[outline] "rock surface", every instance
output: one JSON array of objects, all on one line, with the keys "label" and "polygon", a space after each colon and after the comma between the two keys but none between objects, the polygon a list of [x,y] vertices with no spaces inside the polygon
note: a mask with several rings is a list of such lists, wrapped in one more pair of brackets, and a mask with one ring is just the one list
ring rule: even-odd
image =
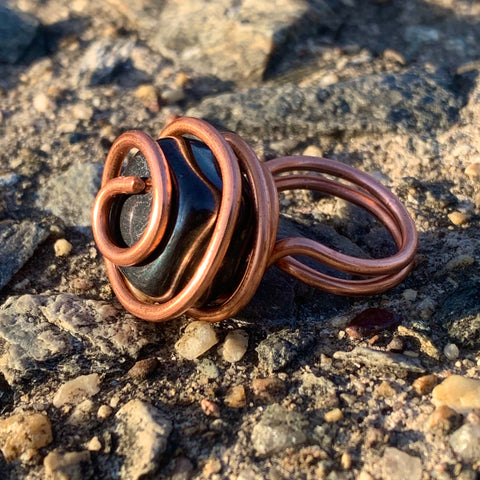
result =
[{"label": "rock surface", "polygon": [[457,375],[451,375],[433,389],[432,394],[432,401],[436,406],[445,405],[460,413],[464,414],[476,409],[480,409],[480,380],[465,377]]},{"label": "rock surface", "polygon": [[473,463],[480,461],[480,425],[465,424],[452,434],[449,441],[452,448],[462,461]]},{"label": "rock surface", "polygon": [[10,220],[0,221],[0,291],[9,282],[12,277],[25,263],[34,254],[35,250],[48,236],[48,232],[43,228],[33,222],[26,220],[18,223]]},{"label": "rock surface", "polygon": [[394,480],[421,480],[422,476],[422,467],[421,460],[417,457],[409,455],[395,448],[389,448],[386,449],[382,458],[383,468],[383,478]]},{"label": "rock surface", "polygon": [[126,458],[121,471],[121,478],[137,480],[145,475],[154,473],[158,466],[158,462],[167,447],[168,438],[172,430],[171,422],[162,415],[160,411],[148,403],[138,400],[131,400],[117,412],[116,417],[118,419],[117,432],[120,438],[119,442],[118,453]]}]

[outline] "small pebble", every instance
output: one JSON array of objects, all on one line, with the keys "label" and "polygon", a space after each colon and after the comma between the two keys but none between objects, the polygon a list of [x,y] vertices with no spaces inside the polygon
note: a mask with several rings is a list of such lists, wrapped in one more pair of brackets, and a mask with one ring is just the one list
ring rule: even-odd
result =
[{"label": "small pebble", "polygon": [[75,105],[72,110],[72,113],[73,117],[79,120],[83,120],[86,121],[91,119],[93,115],[93,109],[90,107],[82,103]]},{"label": "small pebble", "polygon": [[232,408],[241,408],[246,406],[246,395],[244,387],[241,385],[236,385],[238,386],[233,386],[229,388],[225,396],[224,403],[228,406]]},{"label": "small pebble", "polygon": [[404,350],[404,343],[401,337],[397,336],[395,336],[388,344],[386,348],[388,350],[386,351],[400,352]]},{"label": "small pebble", "polygon": [[443,352],[446,358],[451,361],[455,360],[459,357],[459,353],[460,353],[458,348],[455,344],[451,343],[445,346]]},{"label": "small pebble", "polygon": [[413,302],[416,300],[418,293],[416,290],[410,289],[405,289],[402,294],[405,300],[409,302]]},{"label": "small pebble", "polygon": [[153,85],[143,85],[138,87],[135,93],[136,97],[140,100],[147,109],[156,114],[160,109],[160,105],[158,93],[156,89]]},{"label": "small pebble", "polygon": [[102,445],[98,437],[96,436],[94,436],[87,444],[87,449],[90,451],[99,451],[102,449]]},{"label": "small pebble", "polygon": [[220,472],[222,468],[221,461],[217,458],[209,458],[205,464],[203,468],[203,475],[207,477],[211,477],[211,476]]},{"label": "small pebble", "polygon": [[51,425],[50,421],[46,415],[38,413],[29,413],[25,412],[8,417],[0,421],[0,449],[4,457],[5,461],[9,462],[18,458],[23,461],[28,461],[36,454],[39,449],[50,444],[53,440]]},{"label": "small pebble", "polygon": [[204,358],[198,363],[197,368],[197,372],[201,375],[205,376],[208,379],[215,379],[221,375],[217,366],[212,360],[208,358]]},{"label": "small pebble", "polygon": [[472,179],[473,179],[480,176],[480,162],[476,162],[467,166],[465,170],[465,174]]},{"label": "small pebble", "polygon": [[378,308],[369,308],[356,315],[349,323],[345,330],[348,335],[352,338],[357,339],[363,338],[371,336],[380,331],[398,326],[402,319],[398,315],[386,310]]},{"label": "small pebble", "polygon": [[110,406],[106,405],[101,405],[98,410],[97,413],[97,418],[104,420],[110,417],[113,411],[113,410]]},{"label": "small pebble", "polygon": [[436,430],[447,434],[460,419],[459,415],[454,410],[444,405],[442,405],[437,407],[433,413],[429,416],[425,424],[425,430]]},{"label": "small pebble", "polygon": [[192,360],[197,358],[206,352],[218,342],[217,336],[211,323],[198,321],[194,321],[187,326],[183,335],[177,342],[175,345],[175,349],[179,355],[188,360]]},{"label": "small pebble", "polygon": [[283,381],[278,378],[274,377],[270,377],[268,378],[255,378],[252,382],[252,388],[255,399],[260,401],[269,402],[273,401],[278,395],[282,395],[285,391],[285,385]]},{"label": "small pebble", "polygon": [[161,97],[162,101],[169,105],[177,103],[183,101],[185,98],[185,93],[183,89],[179,88],[177,89],[168,89],[163,91]]},{"label": "small pebble", "polygon": [[325,413],[324,417],[326,422],[331,423],[333,423],[343,419],[343,412],[339,408],[335,408],[335,409],[329,411]]},{"label": "small pebble", "polygon": [[400,64],[400,65],[404,65],[406,64],[406,60],[404,56],[399,52],[390,48],[386,48],[383,53],[383,56],[385,60]]},{"label": "small pebble", "polygon": [[458,375],[451,375],[440,384],[433,389],[432,396],[432,403],[437,406],[445,405],[451,408],[461,414],[466,414],[475,409],[480,409],[480,380],[465,377]]},{"label": "small pebble", "polygon": [[447,215],[452,224],[459,226],[463,225],[468,222],[469,218],[465,213],[457,211],[455,211]]},{"label": "small pebble", "polygon": [[303,152],[303,156],[323,157],[323,152],[318,146],[312,145],[308,145]]},{"label": "small pebble", "polygon": [[156,357],[149,358],[137,361],[133,366],[128,372],[128,376],[136,380],[140,380],[140,381],[144,380],[156,370],[159,364],[159,363]]},{"label": "small pebble", "polygon": [[202,411],[208,416],[212,416],[218,418],[220,417],[220,411],[218,405],[214,402],[208,399],[202,399],[201,403],[200,403]]},{"label": "small pebble", "polygon": [[49,480],[75,480],[83,478],[83,469],[82,464],[90,462],[90,454],[88,451],[78,452],[71,452],[63,453],[56,451],[52,451],[44,458],[45,477]]},{"label": "small pebble", "polygon": [[55,108],[55,104],[46,94],[42,92],[43,93],[38,93],[33,99],[32,106],[33,104],[34,109],[38,111],[40,113],[45,113],[49,111],[53,111]]},{"label": "small pebble", "polygon": [[430,393],[438,382],[438,378],[433,374],[428,374],[430,375],[425,375],[418,378],[413,382],[412,387],[415,392],[419,395],[425,395]]},{"label": "small pebble", "polygon": [[397,393],[395,389],[391,386],[389,382],[385,381],[384,380],[381,384],[376,387],[374,391],[374,395],[378,398],[388,398],[396,395]]},{"label": "small pebble", "polygon": [[177,76],[175,80],[175,82],[178,87],[184,87],[190,80],[190,76],[183,72],[180,72]]},{"label": "small pebble", "polygon": [[53,404],[57,409],[66,404],[77,404],[89,397],[90,397],[98,393],[100,389],[99,384],[99,375],[95,373],[93,374],[80,376],[72,380],[67,382],[60,386],[53,399]]},{"label": "small pebble", "polygon": [[89,421],[90,415],[94,408],[94,403],[89,399],[87,399],[76,405],[67,422],[70,425],[80,425]]},{"label": "small pebble", "polygon": [[455,453],[465,462],[472,463],[476,463],[480,462],[480,425],[465,424],[453,433],[450,438],[450,444]]},{"label": "small pebble", "polygon": [[68,256],[71,252],[73,247],[71,243],[65,239],[58,239],[54,244],[54,249],[56,258],[57,257],[61,257]]},{"label": "small pebble", "polygon": [[344,452],[341,457],[341,465],[344,470],[348,470],[350,469],[352,464],[352,460],[351,456],[348,452]]},{"label": "small pebble", "polygon": [[223,346],[222,353],[224,360],[228,362],[233,363],[237,362],[242,359],[247,349],[248,345],[248,335],[245,331],[241,330],[235,330],[228,333]]}]

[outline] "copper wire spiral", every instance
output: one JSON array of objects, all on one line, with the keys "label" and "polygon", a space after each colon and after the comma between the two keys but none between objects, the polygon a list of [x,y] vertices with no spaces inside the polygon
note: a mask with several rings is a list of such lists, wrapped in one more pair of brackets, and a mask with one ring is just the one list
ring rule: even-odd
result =
[{"label": "copper wire spiral", "polygon": [[[147,135],[139,131],[127,131],[115,141],[107,157],[100,190],[93,209],[93,233],[99,249],[104,256],[108,275],[115,294],[126,309],[136,316],[151,321],[164,321],[186,314],[196,319],[215,322],[233,316],[249,302],[257,289],[266,269],[273,264],[307,284],[334,294],[349,295],[366,295],[380,293],[400,283],[412,268],[417,245],[417,235],[414,223],[403,205],[390,191],[369,175],[340,162],[323,158],[302,156],[281,157],[267,162],[260,162],[253,150],[241,137],[232,133],[221,133],[205,121],[184,116],[174,121],[160,133],[160,138],[190,135],[198,138],[210,148],[218,164],[222,179],[223,191],[214,229],[207,248],[197,268],[184,288],[168,301],[159,302],[147,297],[130,285],[117,266],[133,266],[146,259],[161,242],[167,224],[172,194],[172,186],[167,158],[157,143]],[[279,214],[278,191],[295,189],[314,190],[342,198],[367,210],[385,226],[392,236],[399,251],[394,256],[378,259],[357,258],[336,251],[316,241],[300,237],[276,240]],[[246,177],[252,193],[255,216],[255,230],[253,244],[243,276],[235,291],[221,305],[195,307],[207,290],[220,268],[231,239],[240,204],[242,191],[242,176]],[[140,194],[149,190],[153,192],[151,213],[147,227],[136,244],[125,248],[116,245],[108,228],[108,221],[113,200],[116,195]],[[145,181],[135,176],[121,176],[122,165],[128,152],[136,147],[146,158],[152,179]],[[308,257],[335,270],[366,278],[358,279],[346,279],[330,276],[304,264],[294,257],[299,255]],[[326,174],[350,182],[342,183],[321,175]]]}]

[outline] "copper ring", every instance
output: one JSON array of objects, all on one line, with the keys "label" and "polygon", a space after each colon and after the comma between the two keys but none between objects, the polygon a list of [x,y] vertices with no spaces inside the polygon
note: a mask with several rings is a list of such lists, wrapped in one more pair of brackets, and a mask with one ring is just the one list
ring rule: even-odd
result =
[{"label": "copper ring", "polygon": [[[107,158],[101,189],[97,197],[93,211],[93,230],[98,247],[105,258],[107,272],[114,291],[125,308],[138,317],[152,321],[162,321],[177,317],[184,313],[194,318],[207,321],[217,321],[231,317],[248,303],[256,291],[266,269],[274,263],[286,272],[315,287],[332,293],[348,295],[362,295],[379,293],[399,283],[411,270],[417,246],[417,235],[414,223],[405,208],[391,192],[372,177],[354,168],[339,162],[322,158],[298,156],[284,157],[262,163],[248,144],[240,137],[232,133],[221,133],[204,121],[184,116],[174,121],[160,133],[160,137],[178,137],[192,135],[204,142],[213,153],[222,177],[223,191],[213,233],[203,257],[186,286],[171,299],[163,302],[145,296],[132,287],[119,270],[118,265],[135,265],[146,259],[161,242],[168,216],[171,188],[168,162],[158,144],[142,132],[133,131],[123,134],[114,144]],[[336,251],[316,241],[300,237],[276,240],[279,212],[278,191],[294,189],[316,190],[342,198],[367,210],[388,229],[399,251],[391,257],[379,259],[357,258]],[[232,294],[219,305],[197,305],[220,269],[232,236],[242,194],[242,174],[250,186],[255,216],[254,237],[250,254],[241,280]],[[142,193],[147,187],[153,190],[153,204],[148,225],[140,240],[132,248],[122,248],[115,244],[108,229],[108,221],[113,197],[117,195]],[[151,174],[151,181],[144,181],[137,177],[121,177],[121,169],[124,158],[132,147],[141,150],[147,161]],[[366,278],[346,279],[330,276],[300,262],[294,255],[305,256],[334,269]],[[324,174],[346,180],[349,184],[327,178]]]}]

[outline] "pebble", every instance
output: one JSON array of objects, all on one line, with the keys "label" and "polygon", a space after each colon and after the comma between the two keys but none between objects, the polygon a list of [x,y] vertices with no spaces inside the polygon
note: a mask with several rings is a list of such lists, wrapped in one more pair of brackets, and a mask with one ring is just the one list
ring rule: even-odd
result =
[{"label": "pebble", "polygon": [[386,381],[382,381],[382,383],[375,388],[374,392],[374,396],[378,398],[387,398],[395,396],[397,394],[396,390],[392,387],[390,383]]},{"label": "pebble", "polygon": [[214,402],[208,399],[204,398],[203,400],[202,398],[200,405],[203,412],[208,416],[212,416],[218,418],[220,417],[220,410],[217,404]]},{"label": "pebble", "polygon": [[171,105],[180,102],[184,100],[186,96],[184,91],[181,87],[176,89],[167,89],[162,92],[161,98],[166,104]]},{"label": "pebble", "polygon": [[425,375],[418,378],[413,382],[412,387],[415,392],[419,395],[425,395],[431,392],[438,382],[437,376],[433,374],[428,374],[430,375]]},{"label": "pebble", "polygon": [[472,179],[473,179],[480,176],[480,162],[475,162],[468,165],[465,170],[465,174]]},{"label": "pebble", "polygon": [[409,302],[413,302],[417,299],[418,293],[416,290],[410,289],[405,289],[402,294],[403,298],[407,301]]},{"label": "pebble", "polygon": [[97,418],[101,419],[99,420],[104,420],[110,417],[113,411],[113,409],[108,405],[101,405],[98,410],[97,413]]},{"label": "pebble", "polygon": [[87,444],[87,449],[90,451],[99,451],[102,449],[102,445],[98,437],[99,436],[94,436]]},{"label": "pebble", "polygon": [[480,425],[466,424],[462,426],[451,435],[449,443],[454,451],[463,461],[473,463],[480,462]]},{"label": "pebble", "polygon": [[274,404],[267,407],[263,413],[259,422],[253,427],[251,439],[252,445],[257,454],[268,456],[283,451],[288,448],[293,448],[306,442],[307,438],[305,428],[309,424],[300,413],[288,410],[278,404]]},{"label": "pebble", "polygon": [[435,430],[447,433],[454,428],[455,424],[456,426],[458,422],[461,422],[461,417],[455,411],[445,405],[441,405],[436,408],[434,412],[430,415],[425,423],[425,430]]},{"label": "pebble", "polygon": [[480,408],[480,380],[476,380],[458,375],[451,375],[440,384],[433,389],[432,396],[432,403],[437,406],[445,405],[451,408],[461,414],[469,413],[471,410]]},{"label": "pebble", "polygon": [[339,421],[344,418],[343,417],[343,412],[339,408],[335,408],[335,409],[329,411],[325,413],[324,417],[325,421],[329,423],[333,423]]},{"label": "pebble", "polygon": [[449,261],[447,262],[445,267],[447,271],[451,271],[465,268],[475,263],[475,259],[472,256],[468,255],[458,255],[453,258]]},{"label": "pebble", "polygon": [[40,113],[45,113],[49,111],[54,111],[55,107],[55,104],[45,93],[41,92],[36,95],[33,99],[32,104],[35,110],[36,110]]},{"label": "pebble", "polygon": [[448,343],[444,348],[443,352],[446,358],[451,361],[456,360],[459,356],[459,349],[455,344],[451,343]]},{"label": "pebble", "polygon": [[175,345],[175,349],[180,356],[188,360],[192,360],[197,358],[206,352],[218,342],[217,336],[212,325],[208,322],[194,321],[187,326],[183,335],[177,342]]},{"label": "pebble", "polygon": [[0,421],[0,448],[4,457],[5,461],[9,462],[18,458],[23,461],[28,461],[36,454],[39,449],[50,444],[53,440],[51,425],[49,418],[45,414],[24,412],[9,417]]},{"label": "pebble", "polygon": [[228,362],[233,363],[237,362],[242,359],[247,350],[249,337],[245,331],[241,330],[235,330],[228,333],[223,346],[222,353],[224,360]]},{"label": "pebble", "polygon": [[152,85],[140,85],[135,92],[135,96],[141,101],[146,108],[152,112],[159,112],[160,108],[159,100],[159,96],[156,88]]},{"label": "pebble", "polygon": [[80,103],[75,105],[72,109],[72,113],[73,117],[79,120],[87,121],[91,119],[94,113],[92,108],[88,106],[83,103]]},{"label": "pebble", "polygon": [[221,461],[217,458],[209,458],[206,462],[202,470],[203,475],[208,478],[215,474],[219,473],[221,471],[222,467]]},{"label": "pebble", "polygon": [[128,376],[136,380],[142,381],[155,372],[159,364],[158,359],[154,357],[149,358],[137,361],[133,366],[128,372]]},{"label": "pebble", "polygon": [[224,403],[228,406],[232,408],[242,408],[246,406],[246,395],[245,388],[241,385],[236,385],[238,386],[233,386],[229,388],[226,394],[224,399]]},{"label": "pebble", "polygon": [[386,310],[378,308],[369,308],[356,315],[349,323],[345,329],[346,333],[352,338],[359,339],[371,336],[383,330],[393,328],[399,325],[401,319],[398,315]]},{"label": "pebble", "polygon": [[308,145],[305,149],[302,154],[304,156],[323,157],[323,152],[321,148],[315,145]]},{"label": "pebble", "polygon": [[404,336],[410,336],[416,338],[420,343],[420,349],[423,353],[436,360],[439,360],[441,357],[441,353],[439,349],[434,345],[432,340],[428,336],[413,329],[400,325],[398,328],[398,334]]},{"label": "pebble", "polygon": [[76,405],[73,411],[68,419],[67,423],[71,425],[80,425],[87,422],[89,419],[91,414],[94,409],[94,405],[91,399],[87,399]]},{"label": "pebble", "polygon": [[351,456],[348,452],[344,452],[341,457],[341,458],[340,462],[342,467],[344,470],[348,470],[351,468],[352,464],[352,460]]},{"label": "pebble", "polygon": [[285,390],[285,383],[278,378],[274,377],[270,377],[266,378],[255,378],[252,382],[252,388],[254,396],[257,401],[268,402],[272,402],[276,397],[284,394]]},{"label": "pebble", "polygon": [[58,239],[54,244],[54,248],[55,256],[57,257],[61,257],[68,256],[71,252],[73,247],[71,243],[68,240],[64,239]]},{"label": "pebble", "polygon": [[380,351],[364,347],[356,347],[351,351],[338,351],[333,354],[334,359],[340,360],[356,364],[359,363],[376,368],[389,368],[396,369],[418,373],[423,373],[425,370],[419,360],[415,358],[410,358],[404,355],[393,353]]},{"label": "pebble", "polygon": [[381,460],[383,478],[391,480],[422,480],[422,464],[420,458],[410,455],[395,448],[387,447]]},{"label": "pebble", "polygon": [[81,480],[86,477],[86,473],[84,465],[90,463],[90,454],[88,451],[63,453],[58,451],[52,451],[45,457],[44,462],[46,480]]},{"label": "pebble", "polygon": [[459,226],[463,225],[468,222],[469,218],[469,216],[462,212],[456,211],[449,213],[448,217],[451,223],[457,226]]},{"label": "pebble", "polygon": [[98,393],[100,389],[99,384],[99,375],[95,373],[93,374],[80,376],[63,384],[56,393],[53,399],[53,404],[57,409],[66,404],[73,404],[75,405],[88,398]]},{"label": "pebble", "polygon": [[137,480],[145,476],[153,474],[157,470],[160,459],[167,447],[168,438],[172,430],[172,424],[158,409],[143,401],[135,399],[126,404],[115,414],[118,421],[116,432],[119,436],[119,442],[116,454],[124,455],[124,461],[120,473],[120,478],[127,480]]},{"label": "pebble", "polygon": [[205,358],[198,363],[197,368],[197,372],[201,375],[205,376],[209,379],[214,379],[219,378],[220,374],[218,367],[211,359]]}]

